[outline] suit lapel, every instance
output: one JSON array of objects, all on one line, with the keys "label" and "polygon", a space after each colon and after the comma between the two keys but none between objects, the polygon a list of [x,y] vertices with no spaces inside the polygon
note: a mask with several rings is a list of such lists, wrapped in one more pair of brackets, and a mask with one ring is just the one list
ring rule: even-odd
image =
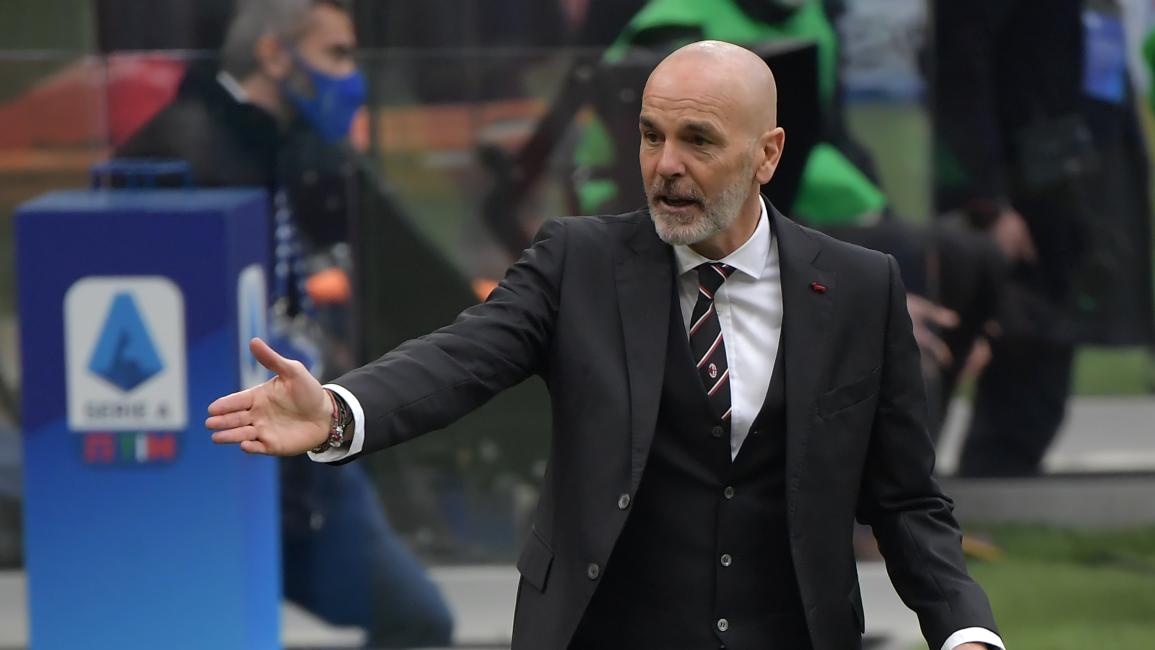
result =
[{"label": "suit lapel", "polygon": [[615,277],[620,309],[628,375],[631,436],[631,493],[638,486],[652,442],[657,418],[666,353],[673,275],[672,249],[659,240],[647,213],[641,212],[633,235],[617,251],[615,262]]},{"label": "suit lapel", "polygon": [[[836,289],[836,273],[819,268],[822,246],[821,241],[770,207],[772,224],[778,241],[783,301],[783,324],[779,353],[784,354],[786,389],[786,462],[788,511],[792,516],[797,505],[797,495],[812,423],[811,407],[814,401],[826,346],[824,341]],[[823,287],[816,291],[811,283],[817,283]]]}]

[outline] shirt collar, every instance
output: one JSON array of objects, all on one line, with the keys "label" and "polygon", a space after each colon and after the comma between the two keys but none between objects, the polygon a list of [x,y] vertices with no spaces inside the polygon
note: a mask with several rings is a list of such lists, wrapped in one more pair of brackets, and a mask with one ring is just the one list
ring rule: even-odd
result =
[{"label": "shirt collar", "polygon": [[238,103],[245,104],[249,103],[249,97],[247,92],[240,84],[235,77],[222,69],[217,75],[216,78],[218,82]]},{"label": "shirt collar", "polygon": [[720,260],[711,260],[701,255],[685,245],[673,246],[678,266],[679,277],[706,262],[722,262],[756,280],[761,278],[766,269],[767,259],[770,255],[772,234],[769,225],[769,219],[764,199],[758,197],[761,210],[758,224],[750,238],[734,251]]}]

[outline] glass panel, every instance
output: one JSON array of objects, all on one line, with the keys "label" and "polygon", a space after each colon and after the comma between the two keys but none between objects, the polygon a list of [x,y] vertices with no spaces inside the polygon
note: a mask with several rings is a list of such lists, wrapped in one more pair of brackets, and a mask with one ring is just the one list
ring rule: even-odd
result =
[{"label": "glass panel", "polygon": [[[652,60],[636,47],[625,56],[606,57],[604,50],[547,46],[559,33],[544,30],[537,48],[482,41],[476,28],[458,26],[480,46],[460,47],[413,38],[425,47],[387,48],[378,45],[405,41],[392,31],[360,27],[368,44],[357,56],[368,81],[369,107],[355,120],[351,143],[357,155],[327,159],[317,142],[297,142],[281,175],[296,187],[296,210],[311,235],[352,240],[328,253],[353,271],[351,312],[326,313],[328,375],[382,354],[402,341],[432,330],[484,297],[544,220],[559,215],[628,210],[641,204],[634,131],[640,89]],[[922,1],[849,0],[828,5],[842,52],[836,93],[824,89],[821,47],[776,42],[761,45],[780,80],[779,112],[789,137],[778,176],[764,189],[780,209],[816,228],[896,254],[912,294],[953,306],[982,339],[1007,304],[1027,306],[1031,299],[1006,295],[994,240],[976,229],[935,191],[951,179],[941,154],[947,115],[936,114],[935,93],[957,80],[929,75],[942,68],[945,43],[931,36],[935,16]],[[1077,120],[1058,124],[1051,132],[1087,133],[1093,146],[1079,159],[1079,139],[1031,138],[1029,129],[1002,135],[1013,158],[1033,146],[1088,166],[1073,184],[1071,227],[1059,244],[1045,239],[1049,221],[1024,213],[1045,259],[1053,248],[1079,250],[1045,320],[1058,329],[1073,365],[1046,355],[1061,374],[1069,364],[1074,397],[1044,468],[1055,470],[1123,470],[1155,467],[1154,448],[1145,427],[1155,388],[1152,354],[1150,201],[1145,179],[1149,106],[1130,109],[1145,98],[1119,85],[1108,47],[1092,40],[1113,35],[1100,18],[1079,16],[1094,76],[1083,80]],[[95,30],[110,50],[122,40],[156,46],[138,22],[94,26],[85,2],[83,28],[26,12],[0,29],[9,44],[30,49],[0,51],[0,261],[12,269],[12,209],[49,189],[87,185],[89,166],[123,147],[171,100],[189,69],[213,69],[216,52],[168,51],[87,56]],[[531,379],[445,431],[368,459],[394,525],[425,556],[442,562],[511,561],[527,532],[548,453],[549,421],[544,386]],[[928,359],[932,417],[945,418],[950,395],[961,394],[945,423],[940,470],[951,473],[970,417],[975,367],[963,373],[957,387]],[[13,273],[0,273],[0,409],[11,430],[19,385]],[[939,326],[956,360],[983,361],[986,348]],[[831,170],[850,203],[835,205],[808,166]],[[224,35],[191,34],[174,45],[219,43]],[[962,303],[952,296],[959,282],[972,284]],[[1043,165],[1020,174],[1065,173]],[[1116,424],[1096,434],[1107,410]],[[464,22],[483,20],[472,2]],[[1006,108],[976,108],[987,116]]]}]

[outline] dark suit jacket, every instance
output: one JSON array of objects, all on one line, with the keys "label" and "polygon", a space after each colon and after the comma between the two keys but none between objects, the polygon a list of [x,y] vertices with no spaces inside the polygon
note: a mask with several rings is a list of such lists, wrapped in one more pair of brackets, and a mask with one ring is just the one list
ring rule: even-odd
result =
[{"label": "dark suit jacket", "polygon": [[[590,564],[605,565],[629,512],[618,508],[619,496],[636,492],[655,432],[674,279],[672,249],[660,241],[646,211],[621,216],[559,219],[547,223],[486,303],[465,311],[452,326],[404,344],[379,360],[336,381],[357,396],[365,412],[365,452],[382,449],[451,423],[501,390],[538,373],[550,388],[554,424],[550,460],[531,536],[517,564],[521,572],[513,641],[515,650],[565,649],[595,588]],[[872,524],[898,592],[917,613],[928,642],[937,649],[953,631],[972,626],[995,628],[984,592],[967,576],[951,502],[932,480],[933,449],[925,428],[924,390],[903,288],[894,258],[838,241],[800,226],[771,210],[772,229],[779,243],[784,310],[781,345],[786,373],[787,504],[792,553],[815,650],[858,648],[863,614],[851,541],[854,518]],[[813,281],[825,286],[825,293],[811,289]]]}]

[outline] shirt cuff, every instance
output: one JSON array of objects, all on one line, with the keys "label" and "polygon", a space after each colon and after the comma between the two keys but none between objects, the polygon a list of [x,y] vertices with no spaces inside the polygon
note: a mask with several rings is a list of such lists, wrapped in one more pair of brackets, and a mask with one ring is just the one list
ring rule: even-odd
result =
[{"label": "shirt cuff", "polygon": [[973,627],[960,630],[949,636],[942,646],[942,650],[951,650],[965,643],[983,643],[997,650],[1005,650],[1005,646],[1001,638],[996,634],[987,629],[979,627]]},{"label": "shirt cuff", "polygon": [[330,463],[342,460],[350,456],[358,454],[362,450],[364,442],[365,426],[364,412],[358,400],[350,391],[336,384],[327,384],[323,387],[331,391],[345,402],[352,412],[354,425],[354,434],[348,448],[331,448],[319,453],[308,452],[309,458],[315,462]]}]

